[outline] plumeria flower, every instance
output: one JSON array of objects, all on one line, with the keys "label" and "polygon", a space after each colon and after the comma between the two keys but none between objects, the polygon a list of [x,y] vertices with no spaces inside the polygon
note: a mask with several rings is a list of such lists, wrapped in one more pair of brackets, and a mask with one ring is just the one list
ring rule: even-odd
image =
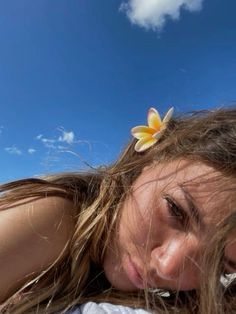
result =
[{"label": "plumeria flower", "polygon": [[155,144],[158,141],[166,127],[173,114],[174,109],[172,106],[168,111],[162,121],[157,110],[153,108],[149,109],[147,118],[148,126],[139,126],[132,128],[131,133],[138,141],[135,146],[135,151],[140,152],[144,151]]}]

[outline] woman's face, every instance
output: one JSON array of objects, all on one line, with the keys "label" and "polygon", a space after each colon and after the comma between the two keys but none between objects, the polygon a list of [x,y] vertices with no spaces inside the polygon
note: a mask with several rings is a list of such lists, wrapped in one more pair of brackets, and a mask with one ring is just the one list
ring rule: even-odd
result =
[{"label": "woman's face", "polygon": [[[131,195],[126,199],[121,208],[121,215],[116,236],[111,240],[104,259],[104,270],[109,281],[117,289],[125,291],[133,291],[145,288],[160,288],[174,290],[190,290],[198,287],[201,268],[200,259],[207,244],[207,236],[214,233],[218,223],[225,214],[229,213],[233,203],[232,195],[227,191],[226,183],[220,180],[213,168],[202,163],[184,160],[170,163],[152,166],[144,169],[142,173],[134,183]],[[226,271],[231,273],[236,272],[233,263],[236,264],[236,243],[231,243],[225,250],[225,265]]]}]

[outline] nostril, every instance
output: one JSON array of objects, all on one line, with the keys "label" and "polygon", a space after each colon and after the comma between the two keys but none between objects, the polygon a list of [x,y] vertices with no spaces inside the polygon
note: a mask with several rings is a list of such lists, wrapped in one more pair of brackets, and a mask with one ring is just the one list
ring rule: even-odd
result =
[{"label": "nostril", "polygon": [[173,256],[168,258],[167,256],[164,258],[163,258],[156,260],[155,264],[153,263],[151,263],[150,272],[150,276],[155,278],[158,277],[164,280],[168,280],[168,281],[177,279],[178,278],[180,274],[180,270],[173,257]]},{"label": "nostril", "polygon": [[168,281],[177,279],[179,275],[180,274],[173,269],[165,268],[161,267],[156,269],[156,272],[158,276],[159,277],[163,279],[168,280]]}]

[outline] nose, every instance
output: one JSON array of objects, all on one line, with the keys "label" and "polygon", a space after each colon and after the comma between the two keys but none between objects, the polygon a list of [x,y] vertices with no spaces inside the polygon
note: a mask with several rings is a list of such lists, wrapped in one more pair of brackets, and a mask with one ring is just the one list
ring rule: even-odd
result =
[{"label": "nose", "polygon": [[162,279],[168,281],[178,280],[182,282],[188,280],[192,281],[191,284],[196,284],[196,275],[199,271],[198,261],[199,251],[199,244],[197,240],[193,237],[188,237],[186,236],[174,237],[165,241],[162,245],[154,248],[151,253],[151,257],[150,268],[156,272],[157,277]]}]

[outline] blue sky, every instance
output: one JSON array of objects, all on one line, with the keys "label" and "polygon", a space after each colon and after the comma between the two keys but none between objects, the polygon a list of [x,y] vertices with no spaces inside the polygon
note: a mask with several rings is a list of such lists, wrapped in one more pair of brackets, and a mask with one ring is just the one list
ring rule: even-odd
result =
[{"label": "blue sky", "polygon": [[232,103],[236,98],[236,0],[130,0],[125,1],[111,0],[94,1],[86,0],[13,0],[0,2],[0,142],[1,182],[19,178],[60,171],[70,171],[84,169],[86,162],[93,166],[110,163],[117,157],[130,138],[130,129],[134,126],[146,123],[146,115],[149,107],[156,107],[162,115],[173,105],[177,113],[200,109],[212,108]]}]

